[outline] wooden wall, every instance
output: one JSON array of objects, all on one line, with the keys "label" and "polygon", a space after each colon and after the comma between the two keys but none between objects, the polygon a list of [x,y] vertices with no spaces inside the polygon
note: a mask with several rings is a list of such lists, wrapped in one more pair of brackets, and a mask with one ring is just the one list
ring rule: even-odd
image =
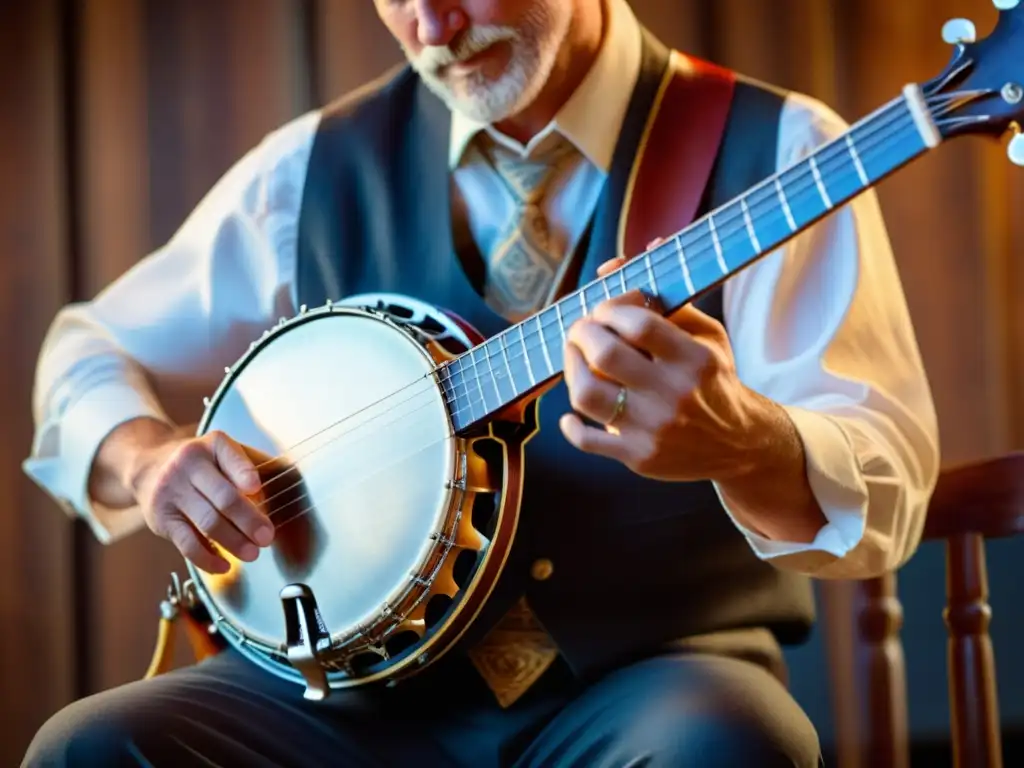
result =
[{"label": "wooden wall", "polygon": [[[170,571],[182,568],[170,547],[144,534],[102,549],[22,476],[19,465],[31,445],[30,384],[38,346],[57,308],[68,299],[88,297],[169,236],[214,181],[268,130],[376,74],[399,59],[398,51],[364,0],[37,0],[0,3],[0,220],[3,332],[8,358],[3,379],[0,481],[6,505],[0,511],[0,692],[6,724],[0,763],[15,764],[37,725],[69,698],[137,678],[145,669],[155,636],[157,607]],[[1012,169],[999,146],[966,141],[944,148],[883,185],[881,194],[941,418],[944,455],[949,462],[1001,452],[1024,443],[1024,378],[1018,351],[1024,348],[1024,316],[1015,299],[1024,284],[1017,258],[1024,246],[1024,171]],[[949,56],[939,28],[950,15],[971,15],[984,34],[996,11],[984,0],[714,0],[632,0],[636,11],[666,42],[827,100],[851,121],[896,94],[903,83],[936,74]],[[930,613],[922,620],[931,649],[931,680],[911,663],[912,707],[931,712],[928,727],[941,720],[941,619]],[[941,591],[940,560],[925,551],[908,569],[914,589]],[[996,644],[1014,620],[1000,611],[1015,580],[995,569]],[[798,673],[796,686],[807,701],[823,701],[820,683]],[[824,664],[819,646],[798,652],[812,670]],[[915,605],[940,606],[909,598],[907,634],[914,635]],[[932,690],[918,699],[913,692],[915,675]],[[1004,549],[1007,564],[1021,551]]]}]

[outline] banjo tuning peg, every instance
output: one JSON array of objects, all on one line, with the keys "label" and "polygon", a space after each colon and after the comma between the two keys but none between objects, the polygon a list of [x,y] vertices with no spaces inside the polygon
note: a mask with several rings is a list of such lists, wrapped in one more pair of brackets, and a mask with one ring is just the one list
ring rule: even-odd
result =
[{"label": "banjo tuning peg", "polygon": [[962,18],[950,19],[945,23],[942,29],[942,36],[945,43],[953,45],[963,43],[973,43],[976,39],[976,32],[975,25],[970,20]]}]

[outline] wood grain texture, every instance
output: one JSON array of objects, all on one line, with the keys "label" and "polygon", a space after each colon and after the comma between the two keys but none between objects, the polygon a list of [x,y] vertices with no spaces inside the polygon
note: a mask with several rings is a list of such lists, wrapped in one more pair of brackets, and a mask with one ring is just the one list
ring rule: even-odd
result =
[{"label": "wood grain texture", "polygon": [[[83,129],[78,147],[87,171],[83,175],[83,270],[90,291],[109,282],[173,235],[186,216],[224,172],[268,132],[310,107],[307,98],[292,86],[308,77],[294,26],[295,5],[271,0],[177,0],[106,0],[84,5],[82,59]],[[107,548],[90,540],[83,552],[91,578],[88,592],[89,690],[99,690],[139,678],[144,672],[157,637],[158,607],[172,570],[185,573],[181,559],[169,544],[143,532]],[[200,415],[203,392],[195,392],[195,419]],[[179,646],[178,661],[187,662],[187,650]]]},{"label": "wood grain texture", "polygon": [[0,111],[0,151],[3,157],[0,185],[0,339],[4,352],[4,375],[0,379],[0,493],[5,502],[0,514],[0,719],[3,723],[0,756],[1,765],[17,765],[37,727],[55,710],[73,698],[75,628],[72,623],[71,521],[21,473],[20,465],[31,442],[30,390],[37,351],[53,313],[68,297],[68,277],[65,260],[68,232],[64,145],[63,64],[57,0],[7,5],[0,14],[0,72],[7,72]]}]

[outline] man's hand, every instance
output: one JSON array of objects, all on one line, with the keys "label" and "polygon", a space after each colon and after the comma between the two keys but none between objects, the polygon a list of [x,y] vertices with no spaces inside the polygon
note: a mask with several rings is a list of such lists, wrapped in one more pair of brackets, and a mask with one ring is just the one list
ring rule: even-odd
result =
[{"label": "man's hand", "polygon": [[[801,438],[782,407],[746,387],[739,379],[728,335],[722,324],[689,304],[667,318],[645,306],[643,296],[635,292],[599,304],[589,316],[573,324],[568,333],[565,354],[565,379],[574,413],[564,415],[559,424],[567,440],[581,450],[618,460],[638,474],[663,481],[711,480],[717,483],[745,526],[770,539],[811,541],[826,521],[809,487]],[[621,259],[602,264],[602,274],[622,265]],[[587,426],[580,415],[600,424]]]},{"label": "man's hand", "polygon": [[[663,480],[723,479],[749,471],[755,454],[750,448],[764,403],[738,379],[728,338],[723,325],[689,304],[667,318],[644,306],[644,297],[636,291],[599,304],[589,316],[573,324],[566,337],[565,376],[575,414],[564,415],[560,425],[567,439],[582,450],[617,459],[641,475]],[[586,426],[577,413],[606,427]],[[611,263],[602,266],[602,273],[617,264]]]},{"label": "man's hand", "polygon": [[172,439],[138,451],[128,470],[126,485],[132,489],[147,524],[154,533],[172,542],[183,555],[197,566],[211,573],[224,573],[230,564],[210,547],[208,540],[212,540],[242,561],[251,562],[258,557],[258,547],[269,545],[274,537],[274,526],[260,505],[252,498],[260,492],[261,483],[257,468],[242,446],[221,432],[212,432],[201,437]]}]

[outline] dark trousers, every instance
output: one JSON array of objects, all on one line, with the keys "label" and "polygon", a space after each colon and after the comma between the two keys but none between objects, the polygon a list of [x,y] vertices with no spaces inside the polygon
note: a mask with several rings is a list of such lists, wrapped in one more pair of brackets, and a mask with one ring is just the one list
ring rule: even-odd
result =
[{"label": "dark trousers", "polygon": [[763,665],[734,656],[691,650],[657,656],[620,669],[588,685],[579,684],[560,661],[512,707],[502,710],[467,661],[454,657],[391,689],[369,688],[335,692],[324,702],[306,702],[299,687],[271,676],[231,650],[187,668],[87,697],[60,711],[43,726],[29,748],[24,765],[118,768],[122,766],[260,768],[267,766],[411,766],[421,768],[440,766],[526,766],[600,768],[695,766],[700,768],[815,767],[820,762],[816,731],[780,681]]}]

